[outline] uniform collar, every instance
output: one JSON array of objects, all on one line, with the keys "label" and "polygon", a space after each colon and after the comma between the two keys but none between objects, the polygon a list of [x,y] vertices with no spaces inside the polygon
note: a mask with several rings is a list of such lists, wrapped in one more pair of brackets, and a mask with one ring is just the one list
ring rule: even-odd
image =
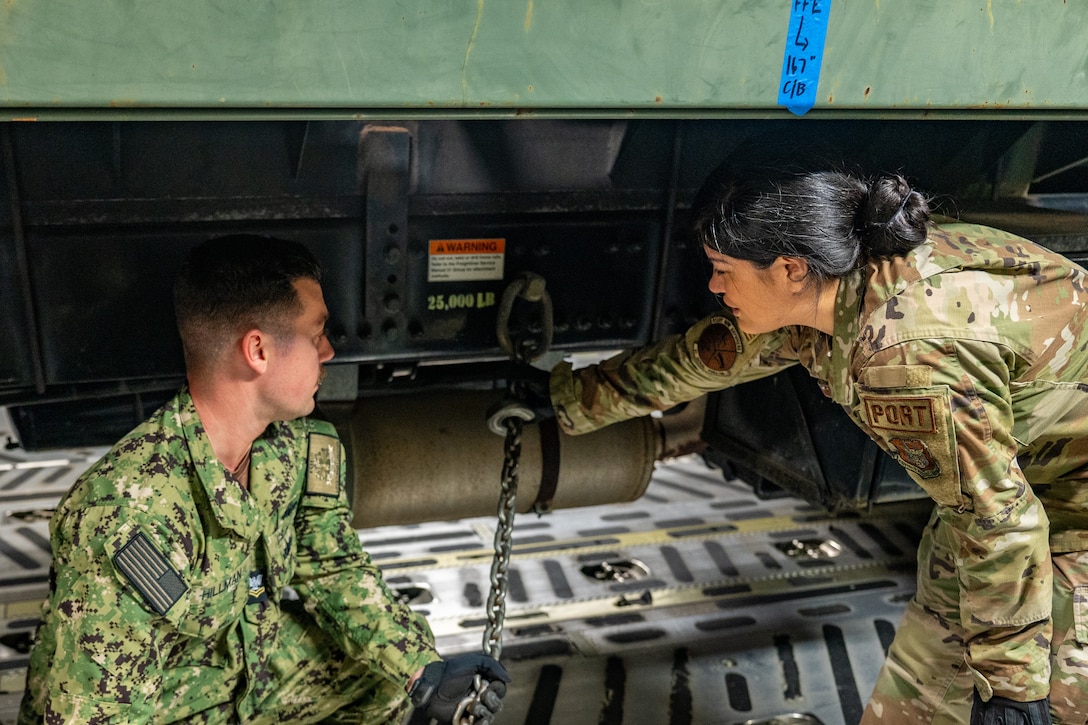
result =
[{"label": "uniform collar", "polygon": [[832,399],[841,404],[848,404],[852,401],[853,393],[850,377],[850,361],[860,327],[860,308],[864,298],[864,287],[870,270],[866,266],[850,273],[841,279],[836,298],[834,327],[831,343],[831,356],[830,373],[828,380]]},{"label": "uniform collar", "polygon": [[[193,469],[203,488],[211,505],[212,512],[220,525],[247,539],[253,539],[259,531],[254,499],[228,473],[216,456],[211,445],[187,387],[179,392],[175,400],[175,423],[179,426],[187,444]],[[252,459],[258,459],[257,441]]]}]

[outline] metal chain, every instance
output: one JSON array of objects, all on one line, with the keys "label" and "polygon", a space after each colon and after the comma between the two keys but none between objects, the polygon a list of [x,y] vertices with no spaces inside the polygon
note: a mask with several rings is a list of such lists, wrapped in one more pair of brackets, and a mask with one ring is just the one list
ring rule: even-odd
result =
[{"label": "metal chain", "polygon": [[483,652],[496,660],[500,659],[502,644],[502,631],[505,615],[505,601],[509,580],[508,576],[518,483],[518,471],[520,459],[522,430],[525,421],[515,416],[510,416],[503,421],[506,431],[504,447],[505,453],[497,515],[498,523],[494,538],[495,555],[492,561],[490,580],[490,589],[487,602],[487,619],[483,639]]},{"label": "metal chain", "polygon": [[[497,660],[501,658],[502,632],[505,616],[505,601],[509,579],[508,575],[518,482],[518,469],[520,460],[523,419],[514,414],[501,419],[506,432],[504,446],[505,454],[497,516],[498,523],[494,538],[494,549],[490,577],[490,587],[486,607],[487,621],[484,632],[482,647],[483,652]],[[477,675],[474,679],[473,687],[469,694],[461,700],[452,720],[452,725],[474,725],[476,718],[471,713],[491,684]]]},{"label": "metal chain", "polygon": [[[513,380],[509,380],[506,398],[488,417],[488,428],[499,434],[504,434],[504,462],[501,477],[501,490],[497,510],[497,525],[494,537],[494,552],[490,575],[490,586],[486,607],[487,622],[484,630],[482,646],[483,653],[497,660],[501,658],[503,629],[514,523],[523,427],[525,422],[533,419],[533,413],[521,400]],[[497,320],[497,335],[501,346],[516,363],[526,363],[542,354],[550,344],[552,331],[551,301],[546,292],[543,278],[532,274],[525,274],[509,287],[504,293]],[[541,306],[544,340],[512,339],[509,334],[510,311],[517,296]],[[477,675],[471,692],[461,700],[453,719],[453,725],[473,725],[475,718],[471,713],[490,685]]]}]

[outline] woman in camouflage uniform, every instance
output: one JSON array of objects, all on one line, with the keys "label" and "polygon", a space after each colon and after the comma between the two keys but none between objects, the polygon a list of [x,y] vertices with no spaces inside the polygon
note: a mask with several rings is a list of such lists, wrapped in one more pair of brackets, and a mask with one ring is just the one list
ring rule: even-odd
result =
[{"label": "woman in camouflage uniform", "polygon": [[801,364],[862,430],[901,464],[937,504],[920,546],[917,595],[908,607],[863,717],[863,723],[1031,723],[1088,721],[1088,315],[1085,310],[1085,270],[1057,254],[998,229],[932,220],[926,199],[895,174],[868,180],[835,171],[792,175],[772,183],[719,182],[696,220],[696,230],[714,270],[708,286],[726,308],[678,335],[578,371],[563,363],[551,375],[551,394],[560,422],[569,433],[584,432]]}]

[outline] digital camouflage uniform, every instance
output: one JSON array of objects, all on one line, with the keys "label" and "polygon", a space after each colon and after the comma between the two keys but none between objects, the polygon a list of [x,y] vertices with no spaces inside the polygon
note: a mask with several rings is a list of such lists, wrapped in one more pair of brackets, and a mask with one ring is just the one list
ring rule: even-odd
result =
[{"label": "digital camouflage uniform", "polygon": [[873,263],[840,280],[833,337],[808,327],[791,327],[756,336],[742,334],[727,313],[712,315],[685,333],[574,372],[565,364],[552,372],[552,395],[560,422],[569,433],[580,433],[801,364],[864,431],[901,464],[938,504],[920,545],[918,587],[876,685],[863,722],[966,722],[974,686],[986,700],[993,694],[1024,702],[1049,697],[1058,722],[1088,723],[1088,349],[1085,271],[1062,257],[1006,232],[959,223],[931,227],[928,241],[904,257]]},{"label": "digital camouflage uniform", "polygon": [[20,722],[70,723],[203,722],[290,723],[315,722],[337,710],[336,722],[394,723],[407,706],[404,687],[413,672],[438,658],[427,622],[393,597],[360,545],[344,489],[344,457],[333,426],[310,418],[272,424],[252,446],[248,492],[217,461],[188,392],[183,390],[86,472],[60,505],[51,523],[54,571],[43,623],[33,650]]}]

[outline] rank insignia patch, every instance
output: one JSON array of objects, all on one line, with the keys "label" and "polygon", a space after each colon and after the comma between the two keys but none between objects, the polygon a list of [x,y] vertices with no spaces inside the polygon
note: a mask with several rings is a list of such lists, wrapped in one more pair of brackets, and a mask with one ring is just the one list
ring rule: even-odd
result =
[{"label": "rank insignia patch", "polygon": [[311,432],[309,436],[309,449],[308,453],[306,493],[318,495],[335,497],[339,495],[340,454],[340,441],[335,437]]},{"label": "rank insignia patch", "polygon": [[139,532],[113,556],[112,560],[117,569],[123,573],[156,613],[163,615],[186,593],[187,587],[179,575],[170,564],[165,555],[156,548],[144,533]]},{"label": "rank insignia patch", "polygon": [[249,574],[249,584],[247,604],[263,603],[268,600],[266,589],[263,580],[263,573],[259,571],[254,571]]}]

